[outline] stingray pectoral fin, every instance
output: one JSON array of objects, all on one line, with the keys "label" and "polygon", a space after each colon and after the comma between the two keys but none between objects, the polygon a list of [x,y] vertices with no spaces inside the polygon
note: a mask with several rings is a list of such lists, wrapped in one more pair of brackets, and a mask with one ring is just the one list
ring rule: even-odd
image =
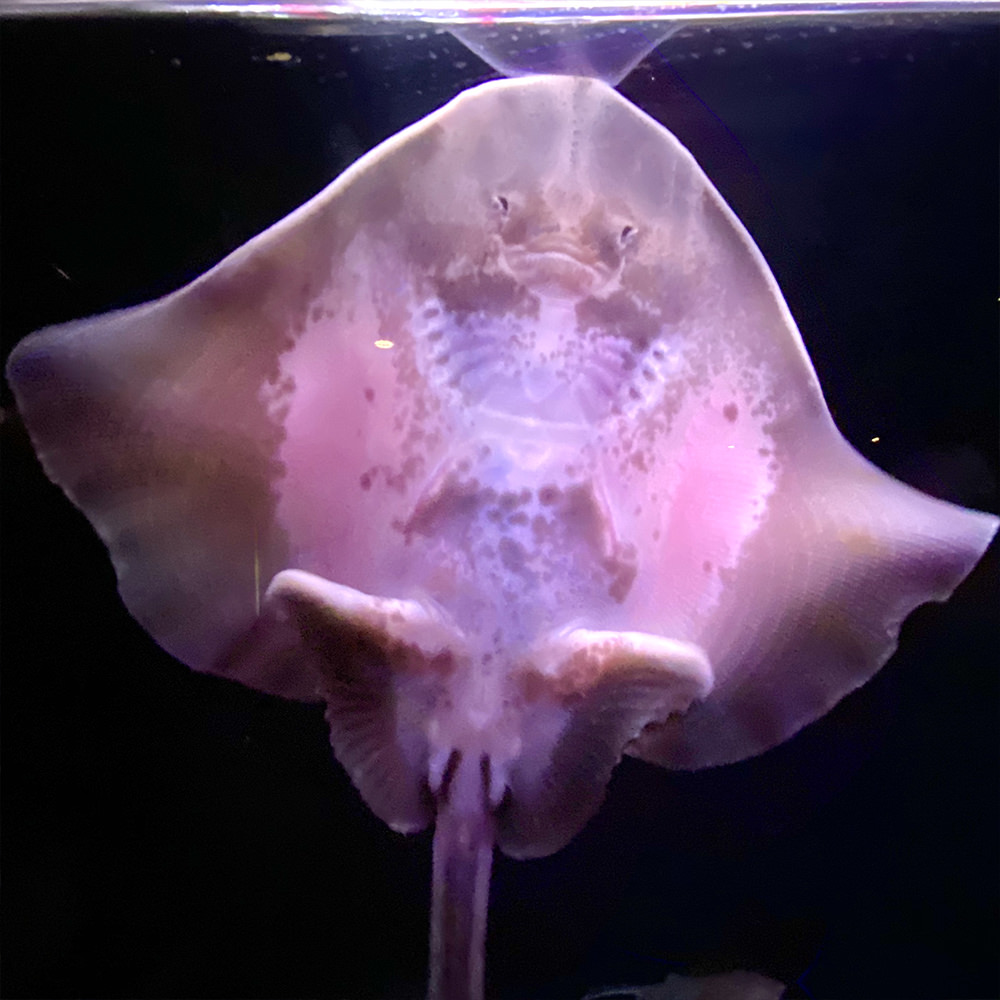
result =
[{"label": "stingray pectoral fin", "polygon": [[524,700],[521,754],[510,764],[506,777],[509,793],[498,812],[497,841],[506,854],[516,857],[542,856],[558,850],[570,840],[599,808],[612,771],[627,747],[649,725],[687,711],[691,703],[709,696],[713,682],[711,666],[702,650],[692,644],[640,632],[599,631],[580,628],[549,637],[536,648],[532,664],[519,678]]},{"label": "stingray pectoral fin", "polygon": [[902,622],[920,603],[946,600],[979,561],[1000,525],[998,518],[929,497],[881,472],[840,441],[799,456],[797,472],[768,501],[768,513],[721,588],[719,601],[700,629],[716,672],[712,696],[686,713],[649,728],[628,752],[661,766],[690,770],[734,762],[780,744],[868,680],[895,651]]},{"label": "stingray pectoral fin", "polygon": [[428,826],[435,812],[426,781],[429,760],[424,720],[438,700],[461,647],[460,638],[420,602],[372,596],[303,571],[287,570],[276,575],[265,594],[261,616],[272,633],[281,634],[285,655],[315,674],[319,695],[326,701],[331,744],[337,757],[371,809],[393,829],[410,833]]}]

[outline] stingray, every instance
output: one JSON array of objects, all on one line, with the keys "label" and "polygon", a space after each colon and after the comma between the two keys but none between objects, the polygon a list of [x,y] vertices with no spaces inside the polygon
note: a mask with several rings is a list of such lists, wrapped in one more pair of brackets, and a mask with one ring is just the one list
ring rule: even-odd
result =
[{"label": "stingray", "polygon": [[921,602],[946,599],[981,557],[999,521],[922,494],[873,467],[838,434],[792,317],[758,248],[684,147],[666,129],[598,79],[544,75],[478,85],[367,154],[317,196],[181,290],[148,304],[39,331],[15,348],[7,373],[44,470],[86,514],[110,551],[124,604],[162,647],[187,664],[285,698],[324,700],[333,751],[371,810],[395,830],[410,833],[434,824],[429,994],[444,1000],[482,997],[490,864],[495,846],[517,859],[546,855],[564,847],[598,809],[614,766],[627,753],[668,768],[695,769],[742,760],[783,742],[873,675],[894,651],[901,622]]}]

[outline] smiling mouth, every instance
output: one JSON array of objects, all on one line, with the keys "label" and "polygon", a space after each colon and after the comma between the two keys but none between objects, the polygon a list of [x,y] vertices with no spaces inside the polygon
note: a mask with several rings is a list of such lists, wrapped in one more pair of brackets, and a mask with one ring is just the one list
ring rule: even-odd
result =
[{"label": "smiling mouth", "polygon": [[607,280],[608,276],[583,249],[579,244],[571,240],[550,237],[532,241],[527,247],[507,248],[505,258],[510,269],[521,282],[536,292],[558,298],[575,298],[584,297],[592,293]]},{"label": "smiling mouth", "polygon": [[586,253],[579,241],[556,234],[549,234],[530,241],[523,250],[525,254],[533,256],[549,256],[566,258],[583,266],[592,266],[592,255]]}]

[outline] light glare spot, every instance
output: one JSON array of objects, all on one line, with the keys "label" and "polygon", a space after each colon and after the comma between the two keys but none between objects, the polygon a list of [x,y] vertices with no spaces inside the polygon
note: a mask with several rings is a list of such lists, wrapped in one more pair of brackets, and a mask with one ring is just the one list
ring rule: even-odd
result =
[{"label": "light glare spot", "polygon": [[375,347],[383,350],[392,348],[394,346],[394,342],[390,340],[383,339],[379,339],[374,342]]}]

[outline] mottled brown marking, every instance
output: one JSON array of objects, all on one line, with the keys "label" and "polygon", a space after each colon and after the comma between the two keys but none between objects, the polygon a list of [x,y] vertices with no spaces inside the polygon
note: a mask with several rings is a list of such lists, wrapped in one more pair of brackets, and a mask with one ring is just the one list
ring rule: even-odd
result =
[{"label": "mottled brown marking", "polygon": [[438,278],[436,282],[437,293],[446,309],[460,322],[475,313],[513,317],[538,316],[539,300],[510,275],[475,269],[457,278]]},{"label": "mottled brown marking", "polygon": [[499,504],[501,509],[506,512],[511,512],[517,507],[524,504],[525,500],[521,494],[510,491],[506,491],[499,496]]},{"label": "mottled brown marking", "polygon": [[552,683],[538,671],[532,667],[515,672],[515,676],[519,695],[524,702],[535,703],[552,697]]},{"label": "mottled brown marking", "polygon": [[634,582],[637,572],[637,567],[634,562],[616,561],[604,563],[609,572],[614,572],[614,577],[608,589],[609,596],[617,603],[622,603],[628,594]]},{"label": "mottled brown marking", "polygon": [[321,684],[327,694],[343,694],[343,688],[358,683],[358,668],[367,673],[375,664],[387,664],[391,673],[405,673],[416,676],[434,675],[446,678],[465,662],[465,658],[457,656],[453,649],[444,649],[431,657],[416,645],[399,638],[393,633],[392,624],[399,621],[398,615],[376,615],[371,622],[346,618],[330,607],[293,595],[287,600],[305,646],[316,654],[323,667]]},{"label": "mottled brown marking", "polygon": [[505,568],[512,572],[523,573],[526,569],[527,556],[523,545],[506,536],[498,542],[498,553]]},{"label": "mottled brown marking", "polygon": [[460,480],[454,476],[449,476],[439,490],[429,497],[422,499],[404,526],[404,533],[408,538],[415,534],[427,537],[446,537],[460,543],[480,510],[491,498],[492,490],[483,490],[477,480]]},{"label": "mottled brown marking", "polygon": [[561,495],[561,491],[556,485],[547,485],[540,488],[538,492],[538,498],[540,503],[544,506],[550,506],[556,503],[559,499]]},{"label": "mottled brown marking", "polygon": [[520,665],[515,668],[514,675],[520,696],[526,702],[556,701],[568,707],[593,694],[599,697],[613,685],[625,683],[658,683],[663,679],[659,670],[647,664],[636,663],[633,658],[610,642],[573,651],[560,663],[554,675],[545,674],[532,666]]},{"label": "mottled brown marking", "polygon": [[523,245],[529,238],[527,214],[522,210],[514,213],[504,223],[501,230],[501,236],[505,244],[509,246]]},{"label": "mottled brown marking", "polygon": [[658,314],[642,308],[629,293],[619,289],[604,299],[592,295],[576,305],[577,324],[581,332],[592,330],[626,339],[636,350],[645,350],[651,341],[661,333],[662,319]]}]

